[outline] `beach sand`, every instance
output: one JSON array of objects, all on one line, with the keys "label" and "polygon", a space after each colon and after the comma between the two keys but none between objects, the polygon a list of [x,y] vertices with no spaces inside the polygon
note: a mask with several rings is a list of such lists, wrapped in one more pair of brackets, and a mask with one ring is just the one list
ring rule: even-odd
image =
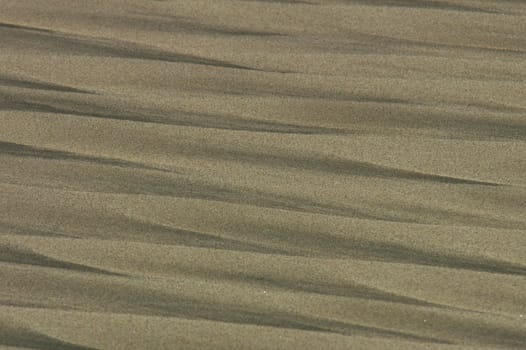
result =
[{"label": "beach sand", "polygon": [[522,1],[285,0],[106,0],[0,0],[0,349],[88,350],[93,349],[434,349],[526,348],[526,3]]}]

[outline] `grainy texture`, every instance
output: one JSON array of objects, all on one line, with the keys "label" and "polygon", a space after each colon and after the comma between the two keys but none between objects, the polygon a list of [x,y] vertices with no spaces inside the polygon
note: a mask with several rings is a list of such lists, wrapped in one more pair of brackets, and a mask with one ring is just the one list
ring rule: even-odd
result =
[{"label": "grainy texture", "polygon": [[287,0],[104,0],[0,0],[0,348],[11,349],[435,349],[526,348],[526,1]]}]

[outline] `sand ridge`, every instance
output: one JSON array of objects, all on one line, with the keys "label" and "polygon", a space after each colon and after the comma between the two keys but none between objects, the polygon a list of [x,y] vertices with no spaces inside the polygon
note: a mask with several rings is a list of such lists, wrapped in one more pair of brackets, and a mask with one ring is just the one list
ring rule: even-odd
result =
[{"label": "sand ridge", "polygon": [[526,5],[523,1],[369,0],[168,0],[162,1],[0,0],[0,327],[0,348],[11,349],[516,349],[526,348],[526,177]]}]

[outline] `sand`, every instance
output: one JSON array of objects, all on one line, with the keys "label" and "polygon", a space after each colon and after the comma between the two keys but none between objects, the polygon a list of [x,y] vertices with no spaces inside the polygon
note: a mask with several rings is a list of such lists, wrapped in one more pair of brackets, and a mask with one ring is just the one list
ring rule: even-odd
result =
[{"label": "sand", "polygon": [[285,0],[105,0],[0,0],[0,349],[84,350],[89,349],[468,349],[526,349],[526,3],[522,1]]}]

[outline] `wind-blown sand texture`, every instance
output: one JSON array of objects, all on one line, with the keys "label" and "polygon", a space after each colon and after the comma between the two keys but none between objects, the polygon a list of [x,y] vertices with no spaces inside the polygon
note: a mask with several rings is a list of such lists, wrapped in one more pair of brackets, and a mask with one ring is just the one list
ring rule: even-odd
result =
[{"label": "wind-blown sand texture", "polygon": [[526,348],[526,2],[517,0],[408,1],[400,0],[164,0],[0,0],[0,348],[5,349],[437,349]]}]

